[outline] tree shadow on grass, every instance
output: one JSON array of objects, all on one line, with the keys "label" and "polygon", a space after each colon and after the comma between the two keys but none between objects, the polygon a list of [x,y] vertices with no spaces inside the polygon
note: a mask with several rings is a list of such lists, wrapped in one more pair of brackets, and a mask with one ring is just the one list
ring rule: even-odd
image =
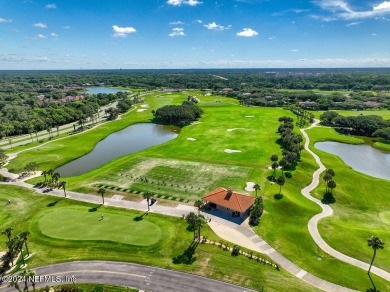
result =
[{"label": "tree shadow on grass", "polygon": [[53,207],[58,203],[64,199],[65,198],[61,198],[48,204],[47,207]]},{"label": "tree shadow on grass", "polygon": [[136,222],[143,220],[143,217],[148,215],[148,212],[146,212],[141,215],[134,218],[133,217],[133,221],[138,221]]},{"label": "tree shadow on grass", "polygon": [[95,212],[103,205],[101,204],[99,205],[98,205],[94,207],[89,209],[88,212]]},{"label": "tree shadow on grass", "polygon": [[332,196],[334,195],[329,192],[328,191],[325,195],[324,193],[324,196],[322,200],[320,201],[324,204],[332,204],[336,202],[335,198]]},{"label": "tree shadow on grass", "polygon": [[200,241],[194,240],[188,248],[180,255],[176,257],[173,257],[172,262],[175,264],[185,264],[189,265],[194,263],[195,262],[197,258],[193,256],[197,247]]},{"label": "tree shadow on grass", "polygon": [[283,197],[283,195],[281,194],[275,194],[274,197],[276,200],[281,200]]}]

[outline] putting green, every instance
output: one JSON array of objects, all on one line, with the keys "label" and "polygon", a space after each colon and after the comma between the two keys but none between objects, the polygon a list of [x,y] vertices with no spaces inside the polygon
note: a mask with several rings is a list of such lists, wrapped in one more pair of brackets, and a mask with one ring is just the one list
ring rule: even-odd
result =
[{"label": "putting green", "polygon": [[[162,237],[162,231],[159,226],[146,220],[134,221],[132,217],[101,212],[87,212],[75,209],[67,208],[61,208],[46,214],[39,219],[38,226],[43,234],[50,237],[59,239],[85,241],[91,241],[95,240],[100,241],[108,241],[134,245],[143,246],[150,246],[156,244]],[[105,217],[102,219],[102,214]]]}]

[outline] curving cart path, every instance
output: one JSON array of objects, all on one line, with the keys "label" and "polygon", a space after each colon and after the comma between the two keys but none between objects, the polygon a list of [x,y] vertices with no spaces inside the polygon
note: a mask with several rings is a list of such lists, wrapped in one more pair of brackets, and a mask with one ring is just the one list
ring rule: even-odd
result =
[{"label": "curving cart path", "polygon": [[[310,127],[305,129],[301,129],[302,134],[305,138],[305,150],[313,156],[315,160],[319,167],[313,174],[313,178],[312,182],[308,186],[301,190],[302,195],[318,205],[322,208],[322,212],[314,216],[309,220],[308,225],[308,229],[312,237],[316,243],[323,251],[332,256],[342,261],[362,269],[367,270],[369,269],[369,264],[341,253],[329,246],[321,236],[318,229],[318,223],[320,220],[333,214],[332,208],[328,205],[324,204],[319,200],[311,196],[310,192],[318,186],[320,178],[320,174],[326,169],[319,157],[319,156],[309,149],[310,140],[305,130],[315,127],[319,124],[320,120],[316,120]],[[372,265],[371,273],[375,274],[380,277],[390,282],[390,273],[384,270],[378,268]]]}]

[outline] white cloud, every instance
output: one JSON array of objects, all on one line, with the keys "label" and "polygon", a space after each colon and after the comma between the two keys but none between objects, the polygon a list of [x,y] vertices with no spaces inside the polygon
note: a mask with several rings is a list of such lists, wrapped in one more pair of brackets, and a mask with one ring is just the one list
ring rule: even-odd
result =
[{"label": "white cloud", "polygon": [[214,22],[204,25],[203,26],[210,30],[222,31],[228,29],[232,28],[231,27],[231,25],[229,25],[225,27],[221,25],[219,25]]},{"label": "white cloud", "polygon": [[202,2],[195,0],[187,0],[189,1],[185,1],[184,0],[185,4],[192,6],[195,6],[199,4],[202,4]]},{"label": "white cloud", "polygon": [[345,27],[355,26],[360,24],[363,22],[352,22],[350,23],[344,26],[347,26]]},{"label": "white cloud", "polygon": [[168,24],[173,25],[184,25],[185,23],[181,21],[174,21],[176,22],[171,22]]},{"label": "white cloud", "polygon": [[196,0],[168,0],[167,3],[168,4],[174,6],[178,6],[185,5],[194,6],[204,3]]},{"label": "white cloud", "polygon": [[383,2],[378,5],[374,7],[373,8],[374,11],[390,11],[390,3],[389,1],[385,1]]},{"label": "white cloud", "polygon": [[33,24],[33,27],[40,28],[47,28],[47,25],[43,23],[39,22],[41,23],[37,23]]},{"label": "white cloud", "polygon": [[9,23],[13,21],[10,19],[5,19],[0,17],[0,23]]},{"label": "white cloud", "polygon": [[132,27],[121,27],[114,25],[112,26],[114,34],[113,36],[115,37],[124,38],[128,36],[128,34],[135,33],[136,31],[137,30]]},{"label": "white cloud", "polygon": [[186,36],[186,35],[183,28],[173,28],[171,33],[168,35],[172,37],[181,36]]},{"label": "white cloud", "polygon": [[45,7],[48,9],[56,9],[57,8],[55,3],[51,3],[53,4],[47,4]]},{"label": "white cloud", "polygon": [[58,34],[57,34],[53,32],[49,35],[54,38],[58,38]]},{"label": "white cloud", "polygon": [[256,31],[251,29],[252,28],[244,28],[243,31],[240,32],[236,34],[237,36],[246,37],[252,37],[258,35],[258,31],[257,33]]},{"label": "white cloud", "polygon": [[47,37],[46,36],[42,34],[37,34],[39,35],[36,35],[35,39],[46,39]]},{"label": "white cloud", "polygon": [[70,29],[70,26],[68,25],[66,26],[61,27],[64,29]]},{"label": "white cloud", "polygon": [[291,49],[290,52],[299,52],[299,50],[297,49]]},{"label": "white cloud", "polygon": [[195,20],[196,23],[202,24],[203,22],[204,21],[197,19],[199,20]]},{"label": "white cloud", "polygon": [[390,1],[385,1],[375,6],[372,6],[372,9],[370,10],[357,11],[350,7],[349,3],[345,0],[317,0],[313,2],[323,9],[333,14],[330,16],[326,16],[312,15],[313,18],[324,21],[331,21],[339,19],[347,20],[373,18],[387,14],[390,14]]}]

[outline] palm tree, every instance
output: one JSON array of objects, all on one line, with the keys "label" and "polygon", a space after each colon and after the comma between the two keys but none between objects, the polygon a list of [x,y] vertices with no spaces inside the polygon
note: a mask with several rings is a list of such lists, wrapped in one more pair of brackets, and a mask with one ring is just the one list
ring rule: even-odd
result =
[{"label": "palm tree", "polygon": [[327,184],[327,186],[330,190],[331,195],[332,194],[332,190],[335,188],[336,188],[337,185],[335,181],[334,180],[330,180]]},{"label": "palm tree", "polygon": [[19,291],[20,291],[20,287],[19,284],[17,277],[10,277],[11,280],[10,281],[8,285],[8,287],[14,287]]},{"label": "palm tree", "polygon": [[30,233],[29,231],[25,231],[23,232],[19,235],[20,237],[23,241],[24,242],[27,254],[28,256],[29,254],[30,256],[28,247],[27,243],[28,235],[29,237]]},{"label": "palm tree", "polygon": [[279,166],[280,166],[282,171],[282,175],[283,175],[284,169],[288,164],[288,163],[287,159],[283,157],[279,162]]},{"label": "palm tree", "polygon": [[3,232],[2,230],[2,234],[4,234],[8,237],[8,241],[9,241],[11,240],[13,228],[11,227],[6,228]]},{"label": "palm tree", "polygon": [[273,154],[270,159],[271,159],[272,162],[274,162],[278,161],[278,156],[279,155]]},{"label": "palm tree", "polygon": [[60,181],[58,184],[57,188],[59,189],[62,188],[64,192],[64,196],[65,198],[67,197],[66,192],[66,183],[67,185],[66,181]]},{"label": "palm tree", "polygon": [[332,175],[326,172],[323,178],[324,182],[325,180],[326,186],[326,193],[328,193],[328,184],[332,179]]},{"label": "palm tree", "polygon": [[33,291],[35,291],[35,283],[34,279],[36,275],[36,272],[33,270],[28,270],[27,273],[29,280],[30,280],[33,287]]},{"label": "palm tree", "polygon": [[193,226],[198,228],[198,237],[200,241],[201,233],[201,229],[206,223],[207,222],[205,217],[202,215],[198,215],[196,220],[195,222],[195,226]]},{"label": "palm tree", "polygon": [[372,247],[374,251],[374,254],[369,268],[368,273],[369,274],[375,258],[376,254],[376,250],[379,249],[383,249],[384,247],[384,243],[380,238],[375,236],[371,236],[368,240],[367,238],[368,246]]},{"label": "palm tree", "polygon": [[24,287],[23,291],[28,291],[28,278],[29,280],[28,272],[27,270],[23,270],[20,275],[21,275],[23,279],[25,284],[25,289]]},{"label": "palm tree", "polygon": [[261,189],[260,185],[257,183],[255,183],[253,187],[256,193],[256,198],[257,196],[257,191]]},{"label": "palm tree", "polygon": [[280,196],[281,192],[282,187],[285,183],[285,177],[283,176],[279,176],[276,181],[276,182],[280,187],[279,194]]},{"label": "palm tree", "polygon": [[200,215],[200,210],[204,203],[202,200],[199,199],[195,201],[194,205],[197,209],[198,207],[198,215]]},{"label": "palm tree", "polygon": [[104,206],[104,195],[106,191],[106,189],[102,187],[101,186],[97,192],[97,193],[101,195],[102,199],[102,203]]},{"label": "palm tree", "polygon": [[327,173],[331,175],[333,178],[335,175],[335,173],[333,169],[327,169],[326,172]]},{"label": "palm tree", "polygon": [[58,184],[58,182],[61,176],[60,173],[56,172],[52,174],[52,181],[54,186],[56,187]]},{"label": "palm tree", "polygon": [[143,195],[144,199],[148,200],[147,201],[148,209],[148,213],[150,210],[150,204],[149,202],[150,200],[153,196],[153,194],[149,192],[145,192]]},{"label": "palm tree", "polygon": [[14,237],[10,239],[6,244],[8,248],[9,259],[10,259],[12,265],[13,267],[13,262],[15,255],[17,255],[19,253],[20,249],[20,242],[21,242],[19,237]]},{"label": "palm tree", "polygon": [[271,166],[274,172],[273,173],[273,177],[272,175],[274,181],[275,179],[275,174],[276,170],[279,166],[278,162],[276,161],[272,163],[272,166]]},{"label": "palm tree", "polygon": [[44,182],[45,184],[47,180],[47,176],[48,172],[47,171],[43,171],[42,170],[41,175],[44,176]]},{"label": "palm tree", "polygon": [[51,177],[53,176],[54,170],[55,169],[50,169],[45,173]]}]

